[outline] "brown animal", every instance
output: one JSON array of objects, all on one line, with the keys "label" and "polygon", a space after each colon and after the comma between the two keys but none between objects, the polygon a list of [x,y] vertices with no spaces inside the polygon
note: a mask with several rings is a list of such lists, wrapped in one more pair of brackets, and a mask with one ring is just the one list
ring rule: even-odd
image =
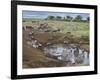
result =
[{"label": "brown animal", "polygon": [[31,26],[26,26],[26,29],[32,30],[34,28]]}]

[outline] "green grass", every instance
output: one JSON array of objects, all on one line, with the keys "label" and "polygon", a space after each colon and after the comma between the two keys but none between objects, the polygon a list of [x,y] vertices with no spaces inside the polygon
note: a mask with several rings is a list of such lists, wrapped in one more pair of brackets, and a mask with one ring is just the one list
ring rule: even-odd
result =
[{"label": "green grass", "polygon": [[[32,25],[30,26],[38,25],[44,23],[48,23],[48,25],[54,29],[55,29],[59,28],[61,31],[61,33],[65,33],[64,34],[68,32],[71,32],[71,34],[77,37],[85,36],[89,36],[89,23],[85,22],[74,22],[62,21],[58,21],[54,20],[56,21],[48,20],[40,20],[28,19],[24,19],[25,22],[23,22],[23,25]],[[33,24],[32,22],[33,20]]]}]

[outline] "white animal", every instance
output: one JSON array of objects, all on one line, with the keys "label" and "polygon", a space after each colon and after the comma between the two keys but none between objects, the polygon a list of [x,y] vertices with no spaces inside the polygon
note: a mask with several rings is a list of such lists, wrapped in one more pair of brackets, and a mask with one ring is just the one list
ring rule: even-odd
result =
[{"label": "white animal", "polygon": [[83,52],[80,48],[79,50],[79,54],[82,54]]},{"label": "white animal", "polygon": [[48,42],[47,45],[52,44]]},{"label": "white animal", "polygon": [[34,48],[38,48],[38,46],[34,44],[32,45]]},{"label": "white animal", "polygon": [[74,53],[75,49],[73,48],[71,48],[71,53],[70,51],[71,58],[70,56],[71,63],[75,63],[75,57]]},{"label": "white animal", "polygon": [[42,44],[38,43],[38,46],[42,46]]},{"label": "white animal", "polygon": [[84,54],[84,59],[83,63],[85,64],[89,64],[89,61],[88,52],[85,51]]},{"label": "white animal", "polygon": [[33,40],[32,42],[32,46],[35,48],[36,48],[40,47],[36,44],[37,42],[37,40]]},{"label": "white animal", "polygon": [[60,59],[58,60],[62,60],[62,57],[60,56],[56,58]]}]

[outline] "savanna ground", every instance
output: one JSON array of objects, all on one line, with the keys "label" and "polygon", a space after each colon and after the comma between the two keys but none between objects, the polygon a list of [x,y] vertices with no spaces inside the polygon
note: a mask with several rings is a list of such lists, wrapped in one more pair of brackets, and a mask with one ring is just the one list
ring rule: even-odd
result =
[{"label": "savanna ground", "polygon": [[[30,39],[29,32],[33,32],[32,36],[39,42],[44,45],[48,43],[54,44],[55,43],[62,43],[66,42],[68,44],[76,44],[76,45],[89,51],[89,22],[76,22],[60,21],[44,20],[36,20],[28,19],[24,19],[23,22],[23,26],[31,26],[35,29],[27,30],[28,31],[23,30],[23,68],[32,68],[49,67],[57,67],[66,66],[66,63],[56,59],[48,57],[48,56],[44,54],[43,50],[40,48],[33,48],[33,47],[28,45],[26,41]],[[40,31],[37,27],[41,26],[39,25],[41,24],[45,24],[46,23],[47,25],[51,30],[55,30],[59,29],[59,31]]]}]

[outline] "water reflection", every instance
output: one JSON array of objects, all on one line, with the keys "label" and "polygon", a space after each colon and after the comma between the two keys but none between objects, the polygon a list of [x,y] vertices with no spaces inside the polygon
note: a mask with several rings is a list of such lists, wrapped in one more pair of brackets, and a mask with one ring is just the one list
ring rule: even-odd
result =
[{"label": "water reflection", "polygon": [[89,65],[89,52],[84,49],[80,48],[79,47],[74,45],[72,46],[71,44],[67,45],[63,44],[52,44],[54,45],[49,45],[44,48],[44,52],[49,55],[53,57],[56,57],[56,59],[64,61],[69,62],[72,64],[80,64]]}]

